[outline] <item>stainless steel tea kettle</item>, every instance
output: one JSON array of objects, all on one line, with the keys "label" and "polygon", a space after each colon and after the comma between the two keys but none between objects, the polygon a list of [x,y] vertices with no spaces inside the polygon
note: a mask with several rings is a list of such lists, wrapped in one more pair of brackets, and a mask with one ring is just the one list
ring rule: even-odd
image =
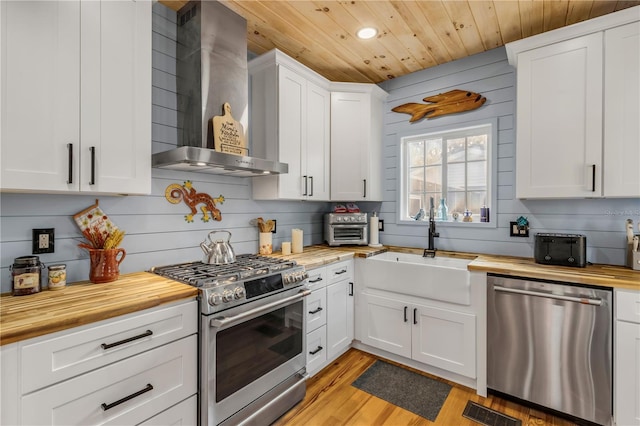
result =
[{"label": "stainless steel tea kettle", "polygon": [[[231,238],[231,232],[224,230],[219,230],[209,232],[207,239],[200,244],[200,246],[203,250],[205,254],[203,258],[203,263],[220,265],[221,264],[228,264],[236,261],[236,257],[234,251],[229,242]],[[228,236],[225,242],[223,239],[215,240],[211,236],[217,233],[227,233]]]}]

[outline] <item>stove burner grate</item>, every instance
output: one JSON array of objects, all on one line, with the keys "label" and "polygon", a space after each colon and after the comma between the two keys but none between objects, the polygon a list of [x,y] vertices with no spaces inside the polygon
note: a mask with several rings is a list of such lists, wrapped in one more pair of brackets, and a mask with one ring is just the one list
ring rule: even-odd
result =
[{"label": "stove burner grate", "polygon": [[200,261],[183,263],[152,268],[151,272],[188,284],[198,287],[204,287],[228,283],[241,280],[252,277],[273,273],[291,268],[297,265],[295,261],[248,254],[236,256],[236,262],[228,264],[218,265],[204,263]]}]

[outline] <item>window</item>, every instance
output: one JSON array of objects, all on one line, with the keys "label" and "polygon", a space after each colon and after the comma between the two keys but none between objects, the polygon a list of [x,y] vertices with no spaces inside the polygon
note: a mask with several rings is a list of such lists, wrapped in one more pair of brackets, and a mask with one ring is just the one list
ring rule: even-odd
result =
[{"label": "window", "polygon": [[433,197],[436,212],[444,197],[449,212],[447,221],[454,221],[452,213],[458,212],[458,222],[462,222],[465,210],[471,211],[472,222],[480,222],[480,210],[483,206],[490,207],[492,198],[491,171],[493,124],[484,124],[463,128],[418,135],[406,136],[401,139],[401,204],[400,220],[411,221],[423,208],[428,218],[431,197]]}]

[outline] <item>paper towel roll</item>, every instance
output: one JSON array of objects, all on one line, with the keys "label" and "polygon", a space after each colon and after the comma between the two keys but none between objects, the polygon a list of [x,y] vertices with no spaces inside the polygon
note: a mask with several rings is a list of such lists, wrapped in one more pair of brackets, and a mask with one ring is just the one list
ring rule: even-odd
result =
[{"label": "paper towel roll", "polygon": [[370,218],[369,241],[369,245],[374,246],[379,246],[379,219],[377,216],[373,216]]}]

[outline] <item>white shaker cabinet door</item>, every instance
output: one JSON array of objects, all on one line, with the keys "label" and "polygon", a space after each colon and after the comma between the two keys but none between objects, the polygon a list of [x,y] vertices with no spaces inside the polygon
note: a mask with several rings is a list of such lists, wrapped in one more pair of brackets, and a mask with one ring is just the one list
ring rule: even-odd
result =
[{"label": "white shaker cabinet door", "polygon": [[605,53],[604,138],[604,175],[603,180],[604,196],[613,197],[640,197],[640,21],[605,31]]},{"label": "white shaker cabinet door", "polygon": [[523,52],[518,55],[517,81],[517,119],[516,194],[518,198],[568,198],[601,196],[602,156],[602,60],[602,33],[596,33]]},{"label": "white shaker cabinet door", "polygon": [[80,165],[80,190],[85,191],[113,193],[143,194],[150,193],[151,187],[151,14],[152,1],[94,1],[81,3],[81,101],[82,113]]},{"label": "white shaker cabinet door", "polygon": [[78,156],[80,137],[80,1],[75,1],[0,1],[1,63],[1,173],[0,186],[6,190],[24,190],[65,191],[77,189],[78,163],[72,160]]}]

